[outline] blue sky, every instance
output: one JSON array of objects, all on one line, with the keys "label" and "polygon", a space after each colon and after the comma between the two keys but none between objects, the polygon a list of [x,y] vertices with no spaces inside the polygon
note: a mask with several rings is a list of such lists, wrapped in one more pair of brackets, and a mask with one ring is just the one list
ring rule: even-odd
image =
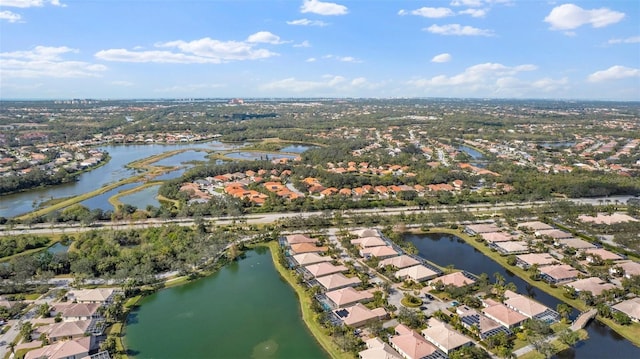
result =
[{"label": "blue sky", "polygon": [[0,99],[35,98],[39,99],[78,98],[299,97],[445,97],[640,100],[640,1],[630,0],[604,1],[472,0],[422,1],[382,0],[335,1],[301,0],[0,0]]}]

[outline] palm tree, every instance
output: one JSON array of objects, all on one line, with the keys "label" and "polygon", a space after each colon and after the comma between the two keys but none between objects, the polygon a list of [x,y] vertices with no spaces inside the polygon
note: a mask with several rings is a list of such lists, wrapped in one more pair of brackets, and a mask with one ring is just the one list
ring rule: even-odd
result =
[{"label": "palm tree", "polygon": [[12,341],[8,343],[8,347],[10,348],[12,354],[16,353],[15,352],[15,347],[18,345],[13,341]]},{"label": "palm tree", "polygon": [[570,306],[564,303],[559,303],[556,308],[556,309],[558,313],[565,322],[568,318],[572,310]]}]

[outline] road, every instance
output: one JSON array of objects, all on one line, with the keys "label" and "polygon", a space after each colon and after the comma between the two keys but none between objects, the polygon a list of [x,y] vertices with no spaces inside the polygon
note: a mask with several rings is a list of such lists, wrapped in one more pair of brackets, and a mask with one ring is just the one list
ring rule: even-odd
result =
[{"label": "road", "polygon": [[[6,225],[0,226],[0,236],[7,235],[30,234],[58,234],[84,232],[102,228],[119,230],[124,229],[138,229],[161,226],[170,223],[185,226],[194,226],[194,218],[172,218],[170,219],[147,219],[140,221],[119,221],[115,222],[107,221],[96,222],[89,226],[84,226],[78,223],[66,223],[54,224],[42,223],[29,226],[23,225],[10,226]],[[336,213],[342,213],[343,217],[347,218],[361,214],[394,215],[402,213],[446,213],[457,210],[459,206],[439,206],[421,210],[415,206],[403,207],[363,209],[355,209],[344,211],[337,210],[333,211],[295,212],[284,212],[257,214],[251,214],[240,217],[203,217],[206,222],[213,222],[220,225],[227,225],[240,221],[250,224],[267,224],[277,222],[278,220],[302,216],[306,218],[313,216],[332,215]],[[493,211],[505,209],[529,208],[550,203],[553,201],[535,201],[531,202],[506,202],[493,205],[489,203],[463,205],[466,210],[485,211]],[[599,205],[617,203],[624,204],[631,196],[617,196],[613,197],[585,198],[570,199],[573,203]]]}]

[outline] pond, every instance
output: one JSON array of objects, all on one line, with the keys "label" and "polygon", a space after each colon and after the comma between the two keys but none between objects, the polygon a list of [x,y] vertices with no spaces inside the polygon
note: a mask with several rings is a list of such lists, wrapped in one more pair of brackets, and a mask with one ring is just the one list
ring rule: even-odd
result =
[{"label": "pond", "polygon": [[109,198],[119,193],[120,192],[135,188],[141,185],[140,181],[135,183],[129,183],[118,187],[99,195],[91,197],[79,203],[91,210],[96,209],[101,209],[104,211],[110,210],[110,212],[114,210],[113,206],[108,202]]},{"label": "pond", "polygon": [[295,155],[291,155],[280,153],[272,153],[250,152],[232,152],[225,154],[225,157],[238,160],[266,160],[270,161],[272,160],[285,158],[290,159],[294,159],[298,157]]},{"label": "pond", "polygon": [[52,254],[61,253],[65,253],[68,251],[69,247],[69,245],[65,245],[59,242],[58,242],[53,245],[47,248],[47,252],[51,253]]},{"label": "pond", "polygon": [[[414,244],[418,249],[421,257],[443,266],[452,264],[457,268],[476,274],[487,273],[493,282],[493,273],[499,272],[508,282],[513,282],[517,287],[519,293],[529,296],[555,310],[560,301],[554,297],[530,285],[459,238],[453,235],[437,233],[418,234],[405,234],[404,239]],[[558,358],[602,358],[611,357],[611,350],[615,348],[615,358],[640,358],[640,349],[600,322],[592,320],[585,328],[589,334],[589,339],[570,350],[559,354]],[[577,315],[577,311],[573,311],[572,318]]]},{"label": "pond", "polygon": [[281,149],[280,148],[280,152],[297,153],[299,154],[304,152],[310,149],[317,148],[316,146],[296,145],[290,145]]},{"label": "pond", "polygon": [[144,209],[148,206],[160,207],[160,203],[157,198],[158,192],[160,185],[155,185],[153,186],[146,187],[140,190],[119,198],[120,201],[125,204],[128,204],[140,209]]},{"label": "pond", "polygon": [[469,155],[472,159],[476,160],[480,160],[484,159],[484,157],[482,153],[478,151],[473,148],[467,146],[461,145],[462,146],[458,146],[458,150],[462,151]]},{"label": "pond", "polygon": [[299,302],[294,291],[279,275],[275,268],[268,249],[247,252],[245,258],[226,266],[214,275],[180,286],[162,290],[142,300],[138,309],[131,314],[127,321],[125,341],[130,355],[141,358],[329,358],[312,336],[301,319]]}]

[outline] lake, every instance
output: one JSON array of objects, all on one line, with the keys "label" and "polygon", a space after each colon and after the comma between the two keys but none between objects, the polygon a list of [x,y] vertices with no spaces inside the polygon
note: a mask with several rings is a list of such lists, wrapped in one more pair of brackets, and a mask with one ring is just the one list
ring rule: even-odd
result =
[{"label": "lake", "polygon": [[139,308],[128,317],[125,340],[128,350],[138,358],[329,358],[307,329],[301,317],[300,306],[295,292],[277,273],[267,248],[247,252],[245,258],[224,267],[214,275],[180,286],[162,290],[141,300]]},{"label": "lake", "polygon": [[297,145],[290,145],[281,149],[280,148],[280,152],[296,153],[300,154],[308,150],[313,148],[317,148],[317,146]]},{"label": "lake", "polygon": [[[47,200],[74,196],[93,191],[111,183],[133,176],[136,172],[125,167],[128,163],[155,155],[170,151],[189,148],[216,151],[227,150],[235,147],[216,141],[200,143],[165,145],[158,144],[142,145],[117,145],[103,146],[98,148],[109,153],[110,157],[109,162],[98,168],[81,174],[76,182],[32,190],[0,197],[0,216],[8,218],[20,215],[34,210],[34,205]],[[185,160],[202,160],[206,154],[204,152],[188,151],[183,154],[177,155],[177,160],[167,159],[167,162],[158,161],[158,163],[180,163]]]},{"label": "lake", "polygon": [[[516,286],[519,293],[529,296],[555,310],[560,301],[554,297],[532,286],[480,252],[460,238],[452,235],[439,233],[427,233],[425,234],[406,234],[403,238],[417,247],[419,256],[440,265],[445,266],[452,264],[457,268],[476,274],[487,273],[492,282],[494,281],[493,274],[497,272],[501,274],[507,282],[513,282]],[[589,334],[589,339],[569,351],[559,354],[559,358],[599,358],[610,357],[611,351],[615,347],[616,358],[640,358],[640,349],[598,321],[591,321],[585,328]],[[572,317],[577,315],[575,310]]]}]

